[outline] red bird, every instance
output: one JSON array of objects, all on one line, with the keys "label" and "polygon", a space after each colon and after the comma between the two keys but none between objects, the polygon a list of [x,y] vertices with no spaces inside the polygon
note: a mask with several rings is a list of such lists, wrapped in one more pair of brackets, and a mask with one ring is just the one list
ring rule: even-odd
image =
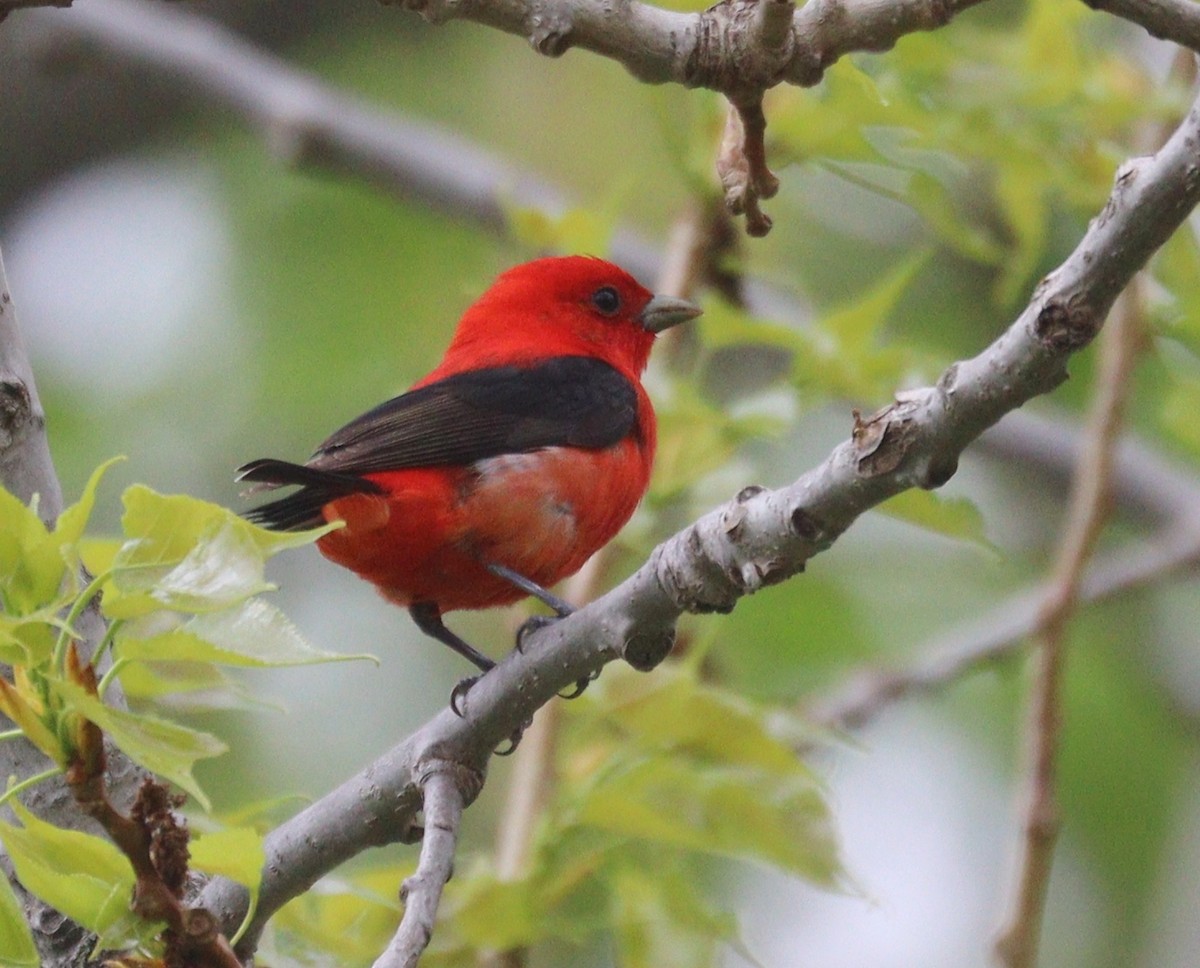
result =
[{"label": "red bird", "polygon": [[442,362],[412,389],[357,418],[329,437],[303,466],[266,458],[239,467],[238,478],[272,488],[295,484],[300,490],[248,512],[249,519],[275,530],[301,530],[340,520],[345,526],[318,539],[320,552],[374,584],[387,599],[408,609],[417,626],[486,671],[495,664],[446,627],[441,616],[450,610],[500,606],[533,594],[563,616],[571,609],[546,589],[575,572],[627,522],[647,489],[656,443],[655,415],[640,379],[657,333],[701,313],[691,302],[650,293],[622,269],[593,257],[544,258],[509,269],[465,312]]}]

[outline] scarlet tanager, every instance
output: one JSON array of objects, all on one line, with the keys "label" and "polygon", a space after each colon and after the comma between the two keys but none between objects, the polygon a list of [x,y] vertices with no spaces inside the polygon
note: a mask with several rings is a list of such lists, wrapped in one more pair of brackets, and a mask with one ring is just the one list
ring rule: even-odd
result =
[{"label": "scarlet tanager", "polygon": [[465,312],[441,363],[409,391],[370,410],[327,438],[304,465],[264,458],[239,467],[238,479],[269,488],[295,484],[300,490],[248,512],[249,519],[274,530],[301,530],[340,520],[345,526],[318,539],[319,551],[374,584],[385,598],[408,609],[417,626],[486,671],[495,664],[444,625],[444,612],[504,605],[533,594],[564,616],[570,607],[545,589],[574,573],[627,522],[647,489],[656,443],[655,414],[640,380],[657,333],[701,313],[690,302],[651,293],[620,268],[599,259],[575,256],[539,259],[508,270]]}]

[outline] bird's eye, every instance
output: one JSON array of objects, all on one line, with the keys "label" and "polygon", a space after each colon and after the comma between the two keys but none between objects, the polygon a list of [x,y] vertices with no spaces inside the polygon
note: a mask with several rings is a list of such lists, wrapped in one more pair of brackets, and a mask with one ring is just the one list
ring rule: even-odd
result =
[{"label": "bird's eye", "polygon": [[592,293],[591,302],[600,313],[606,316],[614,316],[621,307],[621,298],[616,289],[610,286],[605,286]]}]

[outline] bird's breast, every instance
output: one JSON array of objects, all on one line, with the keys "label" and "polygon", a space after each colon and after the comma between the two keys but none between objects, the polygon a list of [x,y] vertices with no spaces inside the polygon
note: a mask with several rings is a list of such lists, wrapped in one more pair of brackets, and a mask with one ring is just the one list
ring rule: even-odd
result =
[{"label": "bird's breast", "polygon": [[649,465],[635,442],[629,438],[612,447],[596,451],[556,446],[525,454],[504,455],[477,462],[462,486],[463,532],[458,543],[484,560],[499,562],[547,586],[576,571],[597,550],[611,539],[631,516],[645,492],[649,476]]},{"label": "bird's breast", "polygon": [[319,540],[321,552],[376,584],[387,598],[402,605],[433,601],[444,611],[486,607],[514,602],[525,595],[486,570],[485,563],[501,564],[548,588],[578,570],[591,555],[613,538],[634,512],[648,485],[652,455],[642,438],[631,436],[608,448],[593,450],[569,447],[555,447],[487,458],[459,468],[425,468],[371,474],[384,493],[353,495],[331,502],[324,510],[328,519],[345,521],[345,526]]}]

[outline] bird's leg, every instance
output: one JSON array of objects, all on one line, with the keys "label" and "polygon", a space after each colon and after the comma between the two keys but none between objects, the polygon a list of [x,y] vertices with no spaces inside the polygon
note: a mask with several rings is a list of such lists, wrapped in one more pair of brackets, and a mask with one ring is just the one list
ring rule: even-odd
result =
[{"label": "bird's leg", "polygon": [[485,562],[484,567],[494,575],[508,582],[526,593],[538,599],[554,611],[560,619],[575,612],[574,607],[564,600],[530,579],[503,565]]},{"label": "bird's leg", "polygon": [[409,612],[414,622],[421,631],[448,646],[474,664],[484,673],[495,667],[495,662],[481,653],[445,626],[438,608],[435,603],[422,602],[411,605]]},{"label": "bird's leg", "polygon": [[[537,630],[545,627],[557,620],[568,616],[576,610],[572,605],[535,582],[506,566],[495,563],[484,563],[485,568],[493,574],[541,601],[556,613],[557,619],[546,616],[532,616],[525,620],[517,631],[516,645],[517,651],[522,651],[524,639]],[[558,694],[565,699],[577,698],[598,675],[598,672],[577,681],[574,690],[567,694]]]},{"label": "bird's leg", "polygon": [[[410,606],[409,612],[414,622],[421,631],[449,647],[470,661],[484,673],[495,667],[495,662],[481,653],[445,626],[436,603],[420,602]],[[479,676],[469,676],[459,681],[451,692],[450,705],[456,715],[462,716],[462,701],[473,684],[478,680]]]},{"label": "bird's leg", "polygon": [[[437,606],[433,603],[423,602],[410,606],[409,611],[415,623],[421,631],[446,645],[473,663],[484,673],[495,667],[495,662],[475,649],[464,640],[446,627]],[[452,690],[449,701],[452,711],[462,719],[463,713],[463,702],[470,689],[481,676],[469,676],[460,680]],[[530,722],[529,719],[519,726],[509,738],[507,749],[497,751],[498,755],[509,755],[514,752]]]}]

